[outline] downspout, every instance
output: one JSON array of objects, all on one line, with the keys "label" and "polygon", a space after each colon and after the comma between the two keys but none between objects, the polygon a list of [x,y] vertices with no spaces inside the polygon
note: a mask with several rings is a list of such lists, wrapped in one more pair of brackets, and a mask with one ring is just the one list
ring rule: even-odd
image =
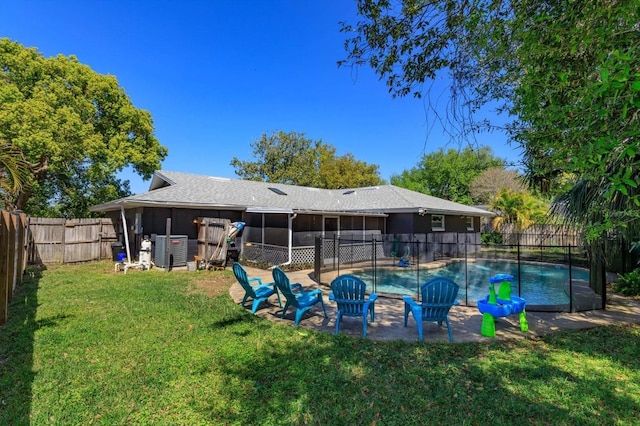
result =
[{"label": "downspout", "polygon": [[293,220],[297,217],[297,213],[293,213],[288,215],[288,261],[276,266],[283,266],[290,265],[292,262],[292,243],[293,233],[292,224]]},{"label": "downspout", "polygon": [[125,245],[127,256],[127,263],[131,263],[130,251],[129,244],[128,232],[128,228],[125,215],[125,211],[123,205],[124,204],[120,204],[121,210],[121,214],[123,226],[123,232],[125,241]]}]

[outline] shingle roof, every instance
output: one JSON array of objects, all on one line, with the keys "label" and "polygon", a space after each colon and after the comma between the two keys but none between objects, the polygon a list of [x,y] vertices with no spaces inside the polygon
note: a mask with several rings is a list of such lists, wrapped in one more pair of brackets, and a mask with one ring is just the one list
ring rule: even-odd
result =
[{"label": "shingle roof", "polygon": [[485,216],[493,214],[484,210],[412,191],[391,185],[384,185],[371,187],[333,190],[233,179],[221,178],[194,174],[166,171],[156,171],[148,192],[92,207],[92,211],[106,211],[119,209],[121,204],[126,207],[145,206],[162,206],[192,208],[218,208],[244,210],[249,209],[260,209],[273,211],[367,213],[415,212],[451,214],[463,214],[471,216]]}]

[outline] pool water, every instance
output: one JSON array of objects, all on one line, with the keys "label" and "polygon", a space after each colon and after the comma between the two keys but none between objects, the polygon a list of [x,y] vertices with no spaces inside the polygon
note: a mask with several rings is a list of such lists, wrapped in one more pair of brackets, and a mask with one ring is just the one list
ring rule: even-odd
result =
[{"label": "pool water", "polygon": [[[455,261],[441,268],[429,269],[409,269],[405,268],[389,269],[378,269],[375,278],[372,270],[356,274],[366,282],[374,284],[374,291],[401,294],[416,295],[421,284],[436,276],[444,276],[456,282],[460,287],[458,298],[462,301],[474,304],[480,299],[484,298],[489,292],[489,278],[499,273],[510,274],[514,276],[514,280],[512,284],[512,295],[524,298],[528,305],[556,305],[569,303],[569,298],[565,290],[565,285],[569,280],[569,268],[564,265],[533,263],[520,263],[520,288],[518,288],[518,262],[480,260],[473,262]],[[589,271],[578,268],[572,268],[572,280],[589,280]]]}]

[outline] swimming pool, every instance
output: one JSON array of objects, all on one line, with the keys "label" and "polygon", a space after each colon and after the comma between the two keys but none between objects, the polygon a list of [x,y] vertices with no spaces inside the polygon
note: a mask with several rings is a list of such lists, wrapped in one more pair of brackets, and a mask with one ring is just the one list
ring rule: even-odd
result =
[{"label": "swimming pool", "polygon": [[[569,268],[565,265],[559,265],[544,263],[520,262],[520,275],[518,275],[518,263],[501,260],[477,260],[468,262],[460,261],[454,261],[443,267],[431,269],[422,268],[418,269],[410,268],[378,269],[375,274],[371,270],[354,273],[367,282],[373,284],[374,291],[398,294],[417,294],[419,286],[431,278],[437,276],[443,276],[451,279],[457,283],[460,287],[458,298],[462,301],[473,304],[488,294],[489,282],[490,277],[500,273],[513,274],[512,294],[524,298],[528,305],[561,305],[569,303],[569,298],[565,290],[565,285],[569,280]],[[571,279],[576,280],[589,280],[589,271],[573,267]],[[520,276],[520,294],[518,294],[518,276]]]}]

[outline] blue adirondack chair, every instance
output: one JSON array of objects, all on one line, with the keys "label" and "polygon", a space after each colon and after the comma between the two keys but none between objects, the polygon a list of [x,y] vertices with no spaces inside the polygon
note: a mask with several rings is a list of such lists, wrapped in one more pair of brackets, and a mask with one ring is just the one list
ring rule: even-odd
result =
[{"label": "blue adirondack chair", "polygon": [[404,318],[404,325],[407,326],[409,312],[412,313],[417,323],[419,340],[423,342],[423,322],[437,322],[440,327],[444,321],[446,325],[450,342],[453,342],[453,338],[448,317],[451,307],[458,304],[456,299],[460,287],[450,279],[442,277],[436,277],[424,283],[421,287],[421,303],[418,303],[408,296],[402,296],[405,303]]},{"label": "blue adirondack chair", "polygon": [[[261,278],[257,277],[253,278],[249,278],[246,271],[239,262],[234,262],[233,267],[233,271],[236,278],[245,291],[245,294],[240,305],[244,306],[248,298],[252,298],[253,302],[251,311],[254,315],[260,304],[265,301],[274,294],[276,294],[280,308],[282,306],[280,296],[275,287],[275,283],[271,282],[272,283],[263,284]],[[250,283],[253,282],[258,283],[254,285]]]},{"label": "blue adirondack chair", "polygon": [[353,317],[362,317],[363,321],[363,336],[367,336],[367,318],[370,313],[371,322],[375,321],[375,302],[377,299],[377,294],[373,293],[366,299],[366,283],[358,277],[348,274],[337,276],[331,283],[331,288],[332,292],[328,298],[337,303],[337,307],[336,326],[335,333],[338,334],[340,321],[342,316]]},{"label": "blue adirondack chair", "polygon": [[285,298],[286,301],[283,309],[281,318],[284,318],[286,312],[290,306],[296,308],[295,320],[294,324],[296,327],[299,323],[303,314],[319,302],[324,312],[324,317],[327,318],[327,315],[323,299],[322,291],[318,289],[308,291],[304,291],[302,285],[298,283],[291,284],[290,280],[284,271],[277,267],[272,271],[276,287]]}]

